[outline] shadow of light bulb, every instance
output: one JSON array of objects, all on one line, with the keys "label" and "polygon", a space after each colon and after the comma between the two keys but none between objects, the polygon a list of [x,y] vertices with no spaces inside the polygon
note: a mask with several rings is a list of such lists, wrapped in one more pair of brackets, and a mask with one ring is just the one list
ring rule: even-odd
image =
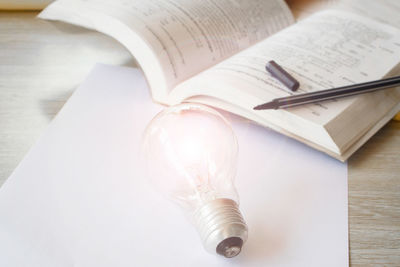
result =
[{"label": "shadow of light bulb", "polygon": [[158,114],[157,114],[147,127],[144,134],[142,151],[147,169],[147,173],[154,186],[165,196],[180,206],[198,231],[204,246],[207,251],[229,257],[233,257],[239,254],[243,244],[247,238],[247,226],[239,210],[239,198],[233,183],[236,172],[238,147],[236,138],[230,125],[223,116],[216,111],[206,106],[198,104],[187,103],[167,108]]}]

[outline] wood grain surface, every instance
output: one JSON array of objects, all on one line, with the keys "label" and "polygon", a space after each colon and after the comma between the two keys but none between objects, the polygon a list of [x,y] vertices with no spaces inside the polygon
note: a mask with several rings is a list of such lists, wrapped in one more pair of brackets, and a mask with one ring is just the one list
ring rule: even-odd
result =
[{"label": "wood grain surface", "polygon": [[[36,19],[36,12],[0,12],[0,185],[5,181],[74,90],[83,80],[95,63],[100,62],[109,64],[135,66],[134,58],[119,44],[110,38],[95,32],[60,23],[52,23]],[[349,196],[350,262],[352,266],[400,266],[400,122],[391,121],[349,159]]]}]

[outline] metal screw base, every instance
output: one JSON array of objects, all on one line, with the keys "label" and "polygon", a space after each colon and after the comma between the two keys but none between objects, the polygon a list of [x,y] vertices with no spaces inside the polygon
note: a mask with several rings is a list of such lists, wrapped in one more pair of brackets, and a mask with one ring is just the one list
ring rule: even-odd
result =
[{"label": "metal screw base", "polygon": [[229,258],[236,256],[240,253],[243,244],[247,239],[248,232],[246,224],[235,201],[228,199],[216,199],[206,204],[197,211],[194,215],[194,222],[202,240],[205,249],[211,253],[216,253]]}]

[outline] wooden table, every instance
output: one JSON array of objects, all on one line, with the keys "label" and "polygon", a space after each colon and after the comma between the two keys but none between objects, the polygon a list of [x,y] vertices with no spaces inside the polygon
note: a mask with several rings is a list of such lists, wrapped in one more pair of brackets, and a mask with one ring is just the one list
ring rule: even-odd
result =
[{"label": "wooden table", "polygon": [[[61,108],[75,89],[82,81],[96,62],[119,65],[136,66],[131,56],[119,43],[104,35],[61,23],[51,23],[35,18],[36,12],[0,13],[0,185],[5,181],[54,116]],[[350,263],[354,266],[386,265],[400,266],[400,122],[391,121],[381,130],[349,160],[349,212],[350,242]]]}]

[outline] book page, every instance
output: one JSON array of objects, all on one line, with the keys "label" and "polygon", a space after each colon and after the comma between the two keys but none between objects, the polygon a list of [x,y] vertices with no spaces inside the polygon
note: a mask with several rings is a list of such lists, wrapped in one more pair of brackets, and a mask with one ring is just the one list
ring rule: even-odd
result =
[{"label": "book page", "polygon": [[369,17],[381,22],[400,28],[400,1],[396,0],[345,0],[341,0],[337,7],[343,10],[349,11]]},{"label": "book page", "polygon": [[[400,31],[388,25],[381,24],[354,14],[332,10],[318,13],[282,31],[260,43],[234,56],[184,83],[176,88],[171,96],[171,102],[178,101],[196,95],[206,95],[218,98],[247,110],[263,119],[267,119],[292,131],[299,131],[307,124],[311,123],[323,127],[333,119],[352,105],[360,96],[347,98],[283,110],[275,110],[253,111],[253,107],[279,97],[325,89],[374,80],[382,78],[394,68],[400,61]],[[301,86],[296,93],[291,92],[269,74],[265,69],[265,63],[270,60],[274,60],[290,73],[299,81]],[[302,133],[304,138],[315,138],[313,132]]]},{"label": "book page", "polygon": [[[190,84],[200,80],[207,80],[211,81],[206,87],[211,87],[216,83],[226,84],[230,89],[215,89],[211,96],[224,96],[217,91],[229,91],[228,97],[235,93],[248,99],[252,99],[254,106],[273,99],[279,97],[342,86],[382,78],[400,62],[400,31],[392,27],[376,23],[371,20],[347,13],[332,10],[322,12],[310,17],[254,46],[232,57],[186,82],[184,86],[178,88],[174,96],[178,96],[186,88],[191,87]],[[323,125],[351,104],[357,97],[330,101],[319,104],[314,104],[303,107],[291,108],[290,112]],[[265,69],[265,64],[270,60],[274,60],[299,81],[301,86],[296,93],[290,91],[268,73]],[[186,95],[191,94],[189,88]],[[234,84],[244,84],[240,87]],[[260,111],[261,114],[269,111]],[[252,109],[251,104],[247,109]],[[207,91],[206,95],[211,92]]]},{"label": "book page", "polygon": [[[110,35],[125,45],[136,58],[143,69],[150,83],[152,91],[161,90],[165,94],[180,82],[250,46],[293,23],[294,20],[288,8],[283,0],[255,0],[251,1],[237,0],[166,0],[128,1],[118,0],[114,1],[96,0],[59,0],[41,14],[42,18],[59,19],[65,21],[87,26]],[[145,44],[139,46],[140,41]]]}]

